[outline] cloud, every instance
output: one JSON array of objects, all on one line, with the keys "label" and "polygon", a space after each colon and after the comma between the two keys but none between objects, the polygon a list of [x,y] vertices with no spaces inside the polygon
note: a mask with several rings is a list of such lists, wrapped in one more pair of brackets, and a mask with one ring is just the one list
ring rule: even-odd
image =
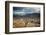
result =
[{"label": "cloud", "polygon": [[32,12],[36,13],[40,13],[40,8],[32,8],[35,10]]},{"label": "cloud", "polygon": [[26,13],[24,12],[14,12],[15,15],[26,15]]},{"label": "cloud", "polygon": [[22,15],[23,15],[35,13],[40,13],[40,8],[32,8],[26,7],[28,8],[23,8],[16,10],[14,10],[13,14],[14,14],[17,15],[15,14]]}]

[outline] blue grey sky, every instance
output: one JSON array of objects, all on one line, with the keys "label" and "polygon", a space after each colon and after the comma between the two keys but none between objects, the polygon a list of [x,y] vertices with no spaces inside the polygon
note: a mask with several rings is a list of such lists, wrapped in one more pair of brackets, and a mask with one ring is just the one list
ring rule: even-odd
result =
[{"label": "blue grey sky", "polygon": [[35,13],[40,13],[40,8],[32,7],[13,7],[13,14],[16,15],[23,15]]}]

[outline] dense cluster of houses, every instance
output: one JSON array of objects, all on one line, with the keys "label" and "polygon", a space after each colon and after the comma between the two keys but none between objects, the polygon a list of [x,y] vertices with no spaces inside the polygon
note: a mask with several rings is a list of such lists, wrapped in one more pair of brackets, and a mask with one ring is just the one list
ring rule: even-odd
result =
[{"label": "dense cluster of houses", "polygon": [[14,19],[13,21],[13,25],[14,29],[16,26],[17,28],[20,27],[39,27],[40,25],[40,19],[38,18],[22,18],[18,19]]}]

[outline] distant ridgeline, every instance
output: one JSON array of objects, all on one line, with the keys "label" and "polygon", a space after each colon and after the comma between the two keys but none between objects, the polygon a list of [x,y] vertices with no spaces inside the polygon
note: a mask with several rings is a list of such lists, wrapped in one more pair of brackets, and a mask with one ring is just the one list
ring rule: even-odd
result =
[{"label": "distant ridgeline", "polygon": [[13,17],[40,17],[40,13],[31,13],[33,14],[28,14],[24,15],[20,14],[21,15],[17,14],[16,15],[14,14],[13,13]]}]

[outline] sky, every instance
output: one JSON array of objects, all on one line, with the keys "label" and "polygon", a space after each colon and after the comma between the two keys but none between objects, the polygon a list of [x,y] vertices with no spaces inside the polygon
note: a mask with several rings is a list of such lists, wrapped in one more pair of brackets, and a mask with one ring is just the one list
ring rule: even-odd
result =
[{"label": "sky", "polygon": [[13,7],[13,14],[16,15],[23,15],[35,13],[40,13],[40,8],[32,7],[33,8],[29,7]]}]

